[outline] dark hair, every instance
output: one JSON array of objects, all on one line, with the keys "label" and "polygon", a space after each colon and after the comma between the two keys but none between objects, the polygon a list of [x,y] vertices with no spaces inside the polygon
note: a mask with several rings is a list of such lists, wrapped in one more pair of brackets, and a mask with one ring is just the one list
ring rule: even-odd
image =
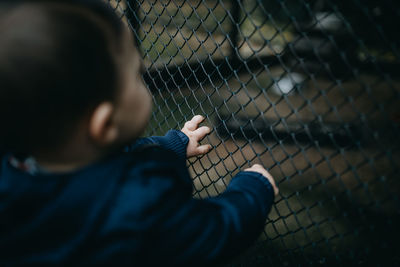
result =
[{"label": "dark hair", "polygon": [[119,52],[123,31],[123,23],[108,5],[99,0],[95,1],[50,1],[22,1],[15,0],[1,3],[0,23],[0,148],[16,152],[30,153],[34,150],[56,146],[66,141],[81,117],[102,101],[114,99],[119,85],[120,77],[115,55]]}]

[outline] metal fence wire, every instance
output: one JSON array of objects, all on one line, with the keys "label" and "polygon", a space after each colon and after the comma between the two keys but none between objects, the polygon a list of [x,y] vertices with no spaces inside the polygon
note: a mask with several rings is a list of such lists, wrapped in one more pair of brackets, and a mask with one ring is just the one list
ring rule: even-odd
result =
[{"label": "metal fence wire", "polygon": [[143,78],[153,93],[154,109],[147,135],[163,134],[171,128],[179,128],[195,114],[203,114],[214,131],[202,141],[212,144],[213,150],[205,156],[187,161],[195,187],[194,196],[202,198],[220,194],[235,174],[254,163],[260,163],[270,171],[279,185],[280,193],[266,223],[264,232],[255,245],[232,261],[231,265],[256,266],[282,266],[335,264],[399,266],[400,188],[400,141],[400,54],[398,32],[400,16],[400,2],[387,0],[221,0],[217,1],[205,0],[135,0],[127,1],[109,0],[110,4],[130,25],[142,54],[147,70]]}]

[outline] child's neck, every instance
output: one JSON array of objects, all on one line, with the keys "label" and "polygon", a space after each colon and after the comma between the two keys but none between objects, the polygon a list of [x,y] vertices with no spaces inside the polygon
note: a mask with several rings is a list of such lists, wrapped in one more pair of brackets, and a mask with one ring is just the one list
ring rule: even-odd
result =
[{"label": "child's neck", "polygon": [[108,154],[108,150],[102,150],[89,143],[91,142],[79,141],[84,139],[80,139],[78,138],[74,140],[70,140],[70,142],[56,149],[36,151],[32,155],[35,159],[40,167],[45,170],[49,172],[67,172],[79,169],[92,163],[102,158]]},{"label": "child's neck", "polygon": [[91,151],[85,151],[82,149],[76,151],[76,153],[69,153],[72,151],[64,151],[56,153],[39,153],[33,154],[33,156],[37,162],[40,167],[48,172],[67,172],[79,169],[92,163],[98,160],[104,156],[103,154],[99,153],[95,153]]}]

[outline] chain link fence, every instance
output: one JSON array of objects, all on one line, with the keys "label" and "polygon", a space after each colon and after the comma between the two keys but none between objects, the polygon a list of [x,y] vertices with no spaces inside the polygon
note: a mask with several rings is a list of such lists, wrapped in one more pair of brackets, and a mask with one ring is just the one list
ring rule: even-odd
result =
[{"label": "chain link fence", "polygon": [[110,4],[127,20],[135,35],[147,69],[144,78],[153,95],[154,109],[147,135],[160,135],[172,128],[179,128],[196,113],[204,115],[213,132],[203,141],[212,144],[213,150],[203,157],[189,160],[188,164],[195,186],[194,196],[202,198],[220,194],[235,174],[254,163],[260,163],[272,173],[280,187],[280,193],[266,223],[264,232],[255,245],[232,261],[231,265],[256,266],[330,265],[337,264],[394,266],[400,264],[399,245],[400,141],[400,55],[397,23],[400,19],[400,2],[386,0],[221,0],[217,1],[205,0],[137,0],[125,1],[109,0]]}]

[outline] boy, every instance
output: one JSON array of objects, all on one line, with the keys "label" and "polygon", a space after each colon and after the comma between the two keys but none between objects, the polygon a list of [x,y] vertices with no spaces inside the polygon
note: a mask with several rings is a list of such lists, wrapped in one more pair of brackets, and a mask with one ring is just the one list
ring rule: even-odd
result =
[{"label": "boy", "polygon": [[145,128],[151,113],[151,98],[141,79],[139,53],[133,46],[133,37],[112,10],[100,1],[42,1],[3,1],[0,21],[0,118],[3,126],[0,134],[2,150],[0,172],[0,265],[41,265],[45,264],[80,265],[97,264],[149,266],[162,265],[202,265],[228,259],[251,244],[261,231],[277,190],[273,178],[259,165],[255,165],[236,176],[223,194],[215,198],[200,200],[192,198],[192,183],[184,162],[187,157],[202,155],[210,151],[211,145],[199,145],[199,141],[211,131],[208,127],[199,127],[204,117],[198,116],[187,122],[181,131],[169,131],[166,136],[137,139]]}]

